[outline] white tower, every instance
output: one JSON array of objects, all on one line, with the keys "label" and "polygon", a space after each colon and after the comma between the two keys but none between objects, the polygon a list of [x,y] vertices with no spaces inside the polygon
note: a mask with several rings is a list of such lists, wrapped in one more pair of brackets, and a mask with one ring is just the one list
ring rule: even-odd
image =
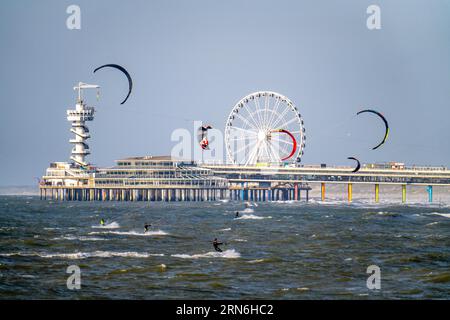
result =
[{"label": "white tower", "polygon": [[82,98],[82,89],[99,89],[99,85],[92,85],[80,82],[74,88],[74,90],[78,90],[78,97],[75,110],[67,110],[67,120],[71,122],[72,126],[70,131],[75,134],[74,139],[69,140],[74,146],[72,150],[70,159],[80,166],[87,166],[88,164],[85,160],[86,155],[90,154],[89,147],[86,141],[90,137],[88,128],[85,124],[85,121],[93,121],[95,109],[86,105]]}]

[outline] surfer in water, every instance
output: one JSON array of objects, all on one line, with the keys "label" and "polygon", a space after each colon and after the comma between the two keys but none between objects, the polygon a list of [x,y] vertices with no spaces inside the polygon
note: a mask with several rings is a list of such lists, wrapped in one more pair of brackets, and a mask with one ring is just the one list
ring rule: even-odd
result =
[{"label": "surfer in water", "polygon": [[101,218],[100,223],[101,226],[104,226],[105,224],[105,222],[103,218]]},{"label": "surfer in water", "polygon": [[213,246],[215,250],[215,251],[220,252],[222,252],[222,249],[218,246],[223,245],[223,243],[218,241],[218,240],[219,239],[215,238],[212,244],[213,244]]},{"label": "surfer in water", "polygon": [[238,218],[239,216],[239,211],[236,211],[235,216],[235,218]]},{"label": "surfer in water", "polygon": [[150,226],[151,228],[151,224],[145,224],[144,227],[144,233],[146,233],[149,229]]}]

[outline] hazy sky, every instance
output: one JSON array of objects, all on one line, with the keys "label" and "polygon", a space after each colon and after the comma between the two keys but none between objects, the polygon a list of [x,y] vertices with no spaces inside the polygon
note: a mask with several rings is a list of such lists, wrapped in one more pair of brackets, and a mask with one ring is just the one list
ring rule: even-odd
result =
[{"label": "hazy sky", "polygon": [[[0,34],[1,46],[0,185],[32,185],[51,161],[68,161],[70,154],[70,124],[66,119],[66,109],[74,106],[75,96],[72,86],[79,81],[102,85],[101,101],[96,101],[94,93],[87,98],[97,109],[96,118],[89,126],[92,136],[89,142],[92,153],[88,160],[99,166],[113,166],[113,160],[128,156],[169,154],[174,142],[170,141],[171,132],[177,128],[195,129],[188,119],[205,120],[221,130],[233,105],[244,96],[257,90],[271,90],[286,95],[297,105],[305,120],[307,143],[303,163],[354,164],[346,158],[354,155],[364,162],[397,160],[412,164],[450,165],[450,0],[395,1],[366,0],[342,1],[181,0],[123,1],[43,1],[3,0],[0,6]],[[92,70],[105,62],[124,65],[134,77],[134,91],[125,106],[119,105],[127,91],[126,79],[118,72],[106,70],[93,75]],[[383,112],[390,122],[391,130],[388,142],[376,151],[370,150],[382,137],[383,125],[372,116],[354,117],[363,106]],[[371,3],[381,6],[381,30],[368,30],[366,9]],[[81,7],[81,30],[68,30],[66,7],[75,3]]]}]

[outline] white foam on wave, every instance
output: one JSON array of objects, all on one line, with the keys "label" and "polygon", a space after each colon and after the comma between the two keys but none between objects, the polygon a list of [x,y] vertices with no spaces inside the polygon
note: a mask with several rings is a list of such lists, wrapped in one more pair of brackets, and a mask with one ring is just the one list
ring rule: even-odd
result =
[{"label": "white foam on wave", "polygon": [[161,236],[168,235],[170,234],[162,230],[157,230],[155,231],[140,232],[134,231],[108,231],[96,232],[92,232],[88,233],[91,235],[108,234],[122,235],[131,236]]},{"label": "white foam on wave", "polygon": [[16,227],[0,227],[0,231],[9,231],[14,230],[19,228]]},{"label": "white foam on wave", "polygon": [[244,213],[253,213],[254,211],[255,210],[251,208],[247,208],[242,211]]},{"label": "white foam on wave", "polygon": [[96,257],[101,258],[120,257],[143,258],[147,258],[153,256],[164,256],[164,254],[152,254],[145,252],[140,253],[138,252],[125,252],[103,251],[95,251],[93,252],[86,252],[64,253],[28,253],[22,252],[6,253],[0,254],[0,256],[10,257],[13,256],[17,256],[30,257],[32,256],[44,258],[52,258],[75,259],[83,259]]},{"label": "white foam on wave", "polygon": [[69,240],[74,241],[72,240],[87,241],[106,241],[107,239],[97,237],[93,237],[79,236],[80,237],[74,236],[60,236],[62,237],[57,237],[50,239],[55,241],[62,240]]},{"label": "white foam on wave", "polygon": [[254,214],[246,215],[245,214],[237,218],[234,219],[237,220],[245,220],[252,219],[257,220],[266,219],[270,219],[273,217],[269,216],[265,217],[261,216],[253,215]]},{"label": "white foam on wave", "polygon": [[96,225],[92,226],[92,228],[109,229],[115,229],[120,228],[120,225],[116,222],[112,222],[104,225]]},{"label": "white foam on wave", "polygon": [[[324,206],[341,205],[349,205],[348,201],[347,200],[343,200],[327,199],[324,201],[318,199],[314,199],[310,198],[308,201],[309,204],[322,205],[320,206],[326,205]],[[293,202],[289,202],[292,203],[299,203],[299,201],[295,201]],[[356,204],[356,201],[353,203]]]},{"label": "white foam on wave", "polygon": [[224,229],[220,229],[217,231],[231,231],[231,228],[225,228]]},{"label": "white foam on wave", "polygon": [[246,202],[245,205],[247,208],[252,207],[258,207],[258,204],[255,202]]},{"label": "white foam on wave", "polygon": [[381,211],[377,212],[378,215],[385,216],[389,216],[393,217],[401,215],[399,214],[394,212],[386,211]]},{"label": "white foam on wave", "polygon": [[202,254],[195,254],[191,255],[187,254],[173,254],[172,257],[187,259],[209,258],[227,258],[229,259],[238,258],[241,256],[239,252],[235,251],[235,249],[232,249],[221,252],[219,252],[213,251]]},{"label": "white foam on wave", "polygon": [[443,213],[433,212],[429,214],[437,215],[448,218],[450,218],[450,213]]},{"label": "white foam on wave", "polygon": [[[405,203],[399,203],[398,198],[388,199],[382,199],[381,198],[379,202],[375,202],[374,199],[354,199],[352,203],[348,203],[347,199],[327,199],[323,201],[319,198],[309,198],[309,205],[330,206],[336,206],[334,205],[347,206],[361,208],[365,208],[369,209],[396,206],[420,207],[424,207],[428,208],[433,207],[439,208],[446,207],[450,207],[450,204],[442,203],[430,203],[427,201],[409,201]],[[285,203],[287,202],[274,201],[280,203]],[[301,203],[299,200],[294,203]]]},{"label": "white foam on wave", "polygon": [[252,260],[248,261],[248,263],[253,264],[257,263],[261,263],[265,261],[264,259],[254,259],[256,260]]}]

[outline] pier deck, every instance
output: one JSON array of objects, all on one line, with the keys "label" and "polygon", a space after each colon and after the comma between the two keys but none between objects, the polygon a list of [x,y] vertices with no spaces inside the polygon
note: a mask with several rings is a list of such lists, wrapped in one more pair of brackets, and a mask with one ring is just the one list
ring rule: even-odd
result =
[{"label": "pier deck", "polygon": [[312,184],[320,184],[321,199],[325,200],[326,184],[347,184],[348,201],[352,201],[354,184],[374,184],[374,199],[378,203],[380,185],[402,185],[402,202],[406,201],[407,185],[421,185],[426,187],[430,203],[433,198],[433,186],[450,186],[450,171],[444,167],[396,167],[367,165],[354,174],[351,167],[328,167],[324,165],[308,166],[243,166],[216,164],[206,164],[198,165],[192,162],[188,163],[173,160],[167,157],[145,158],[141,157],[122,160],[118,161],[118,167],[99,169],[89,172],[60,167],[50,171],[43,178],[40,188],[41,198],[45,199],[49,198],[63,200],[104,201],[212,201],[225,199],[249,201],[308,200]]}]

